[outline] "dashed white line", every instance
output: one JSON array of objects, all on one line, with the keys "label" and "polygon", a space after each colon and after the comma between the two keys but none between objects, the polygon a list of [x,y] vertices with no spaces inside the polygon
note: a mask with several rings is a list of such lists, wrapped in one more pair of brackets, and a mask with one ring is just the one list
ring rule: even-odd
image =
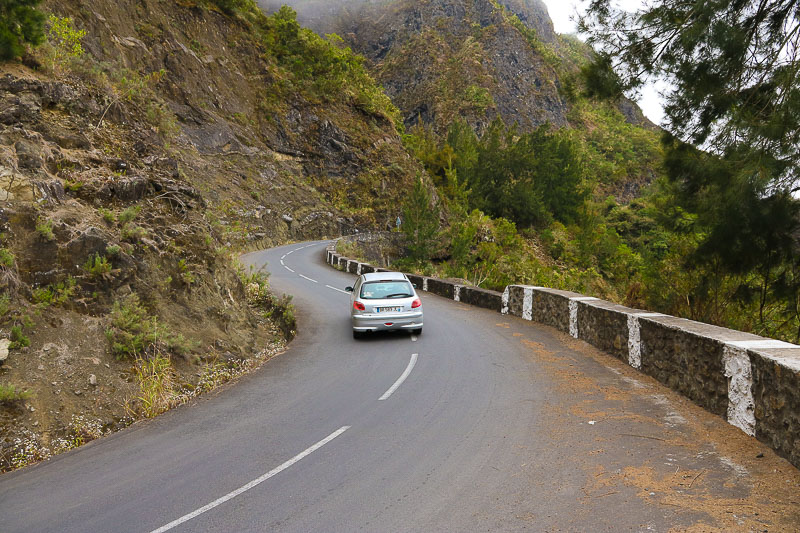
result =
[{"label": "dashed white line", "polygon": [[299,274],[300,277],[307,280],[312,282],[315,283],[319,283],[319,282],[302,274]]},{"label": "dashed white line", "polygon": [[411,359],[407,367],[403,373],[400,377],[384,395],[379,398],[379,401],[387,400],[400,386],[407,378],[409,376],[415,365],[419,354],[413,353]]},{"label": "dashed white line", "polygon": [[294,253],[295,250],[290,250],[292,251],[287,252],[286,256],[291,255],[293,253]]},{"label": "dashed white line", "polygon": [[284,265],[284,268],[286,268],[286,270],[291,271],[289,272],[295,273],[295,271],[287,266]]},{"label": "dashed white line", "polygon": [[282,266],[286,266],[283,259],[282,260],[281,258],[280,263]]},{"label": "dashed white line", "polygon": [[417,336],[412,334],[411,336],[411,340],[412,342],[416,342],[417,340]]},{"label": "dashed white line", "polygon": [[282,260],[286,258],[286,254],[284,254],[280,259]]},{"label": "dashed white line", "polygon": [[333,440],[348,430],[352,426],[344,426],[338,430],[281,465],[245,485],[206,505],[151,532],[152,533],[163,533],[200,515],[222,504],[255,487],[293,465],[299,461]]},{"label": "dashed white line", "polygon": [[329,285],[325,285],[327,288],[340,292],[340,293],[349,294],[348,292],[343,290]]}]

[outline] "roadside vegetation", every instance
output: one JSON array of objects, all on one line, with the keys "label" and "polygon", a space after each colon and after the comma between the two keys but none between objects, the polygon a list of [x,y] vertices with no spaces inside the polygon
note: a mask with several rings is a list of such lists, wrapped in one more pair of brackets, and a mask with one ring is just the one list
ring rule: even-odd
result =
[{"label": "roadside vegetation", "polygon": [[[559,130],[546,126],[524,134],[496,119],[480,136],[467,124],[456,119],[440,136],[431,128],[416,126],[405,136],[406,147],[426,166],[438,193],[427,200],[427,217],[437,221],[444,212],[448,222],[421,244],[414,225],[405,225],[411,257],[393,265],[431,275],[460,278],[485,288],[501,289],[509,282],[569,289],[638,307],[796,342],[800,339],[800,280],[798,255],[794,237],[798,223],[798,203],[791,194],[791,153],[759,155],[737,143],[726,152],[702,151],[671,136],[628,123],[615,105],[621,92],[609,95],[607,84],[618,79],[608,72],[608,56],[591,54],[586,47],[563,36],[555,47],[542,42],[511,15],[511,23],[524,34],[529,44],[559,71],[570,106],[570,128]],[[678,99],[675,123],[689,126],[694,102]],[[640,188],[634,200],[609,195],[620,183],[631,183]],[[765,137],[779,133],[752,115],[750,128]],[[412,194],[405,203],[407,211],[426,199]],[[594,19],[613,27],[610,19],[597,9]],[[744,132],[747,116],[739,113],[735,127]],[[644,59],[627,56],[628,65],[644,65]],[[784,135],[796,135],[796,123]],[[610,42],[611,30],[600,37]],[[791,102],[778,96],[783,107]]]}]

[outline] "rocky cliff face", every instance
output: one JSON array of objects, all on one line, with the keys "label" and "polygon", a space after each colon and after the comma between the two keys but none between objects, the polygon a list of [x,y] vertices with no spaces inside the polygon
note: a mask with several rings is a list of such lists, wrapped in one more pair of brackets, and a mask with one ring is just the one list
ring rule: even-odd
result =
[{"label": "rocky cliff face", "polygon": [[488,1],[439,0],[434,2],[397,2],[391,12],[378,8],[363,12],[363,17],[346,32],[347,39],[373,62],[376,77],[403,112],[406,126],[420,121],[442,129],[456,118],[464,118],[479,130],[498,115],[509,124],[516,122],[526,130],[547,122],[560,126],[566,125],[567,102],[559,92],[560,82],[552,66],[527,43],[519,31],[506,22],[501,11]]},{"label": "rocky cliff face", "polygon": [[[351,46],[370,60],[373,73],[402,112],[405,124],[409,126],[421,121],[441,131],[457,118],[464,118],[479,130],[498,116],[509,124],[516,122],[526,130],[547,122],[559,126],[567,125],[568,102],[560,92],[561,82],[554,68],[540,52],[531,47],[523,34],[508,22],[507,17],[514,14],[543,42],[554,44],[557,39],[545,6],[539,0],[506,0],[498,3],[488,0],[433,0],[424,2],[404,0],[351,3],[322,7],[319,2],[299,0],[292,3],[302,19],[320,32],[334,31],[342,35]],[[278,2],[262,0],[261,4],[268,9],[274,9]]]},{"label": "rocky cliff face", "polygon": [[[74,434],[74,417],[90,420],[95,432],[118,426],[137,406],[139,391],[131,357],[116,358],[106,331],[114,331],[116,321],[132,318],[174,333],[165,349],[171,360],[170,379],[177,391],[193,389],[213,368],[248,368],[265,357],[280,337],[278,324],[248,303],[245,285],[235,266],[237,252],[299,239],[336,236],[353,228],[381,225],[397,216],[395,198],[414,178],[420,167],[406,153],[392,122],[344,98],[320,98],[285,87],[291,80],[253,35],[253,21],[190,2],[45,1],[44,11],[71,17],[75,28],[86,30],[82,58],[56,57],[54,46],[44,46],[21,64],[0,63],[0,353],[0,385],[29,393],[27,399],[0,403],[0,469],[45,458],[57,439]],[[115,305],[130,302],[124,318]]]},{"label": "rocky cliff face", "polygon": [[[454,119],[465,119],[479,132],[498,116],[508,124],[517,123],[525,132],[547,122],[557,127],[571,126],[569,93],[577,71],[575,60],[588,54],[588,48],[555,33],[546,6],[539,0],[366,0],[351,2],[322,2],[318,0],[290,0],[300,19],[320,33],[337,32],[355,49],[369,59],[372,72],[402,112],[406,127],[422,122],[442,134]],[[623,99],[617,107],[631,124],[653,127],[634,103]],[[277,0],[259,0],[260,5],[269,11],[284,3]]]}]

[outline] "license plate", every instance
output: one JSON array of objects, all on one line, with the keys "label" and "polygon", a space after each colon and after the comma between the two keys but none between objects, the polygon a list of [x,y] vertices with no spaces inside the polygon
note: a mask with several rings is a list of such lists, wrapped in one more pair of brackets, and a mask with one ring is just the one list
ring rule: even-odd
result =
[{"label": "license plate", "polygon": [[381,307],[383,308],[378,308],[378,312],[381,313],[400,312],[402,311],[402,307]]}]

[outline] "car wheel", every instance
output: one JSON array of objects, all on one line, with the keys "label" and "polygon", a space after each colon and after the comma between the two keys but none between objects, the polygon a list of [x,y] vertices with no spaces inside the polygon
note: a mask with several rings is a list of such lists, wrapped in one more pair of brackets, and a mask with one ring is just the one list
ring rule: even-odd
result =
[{"label": "car wheel", "polygon": [[413,330],[412,333],[418,335],[418,336],[422,334],[422,328],[418,328],[420,329]]}]

